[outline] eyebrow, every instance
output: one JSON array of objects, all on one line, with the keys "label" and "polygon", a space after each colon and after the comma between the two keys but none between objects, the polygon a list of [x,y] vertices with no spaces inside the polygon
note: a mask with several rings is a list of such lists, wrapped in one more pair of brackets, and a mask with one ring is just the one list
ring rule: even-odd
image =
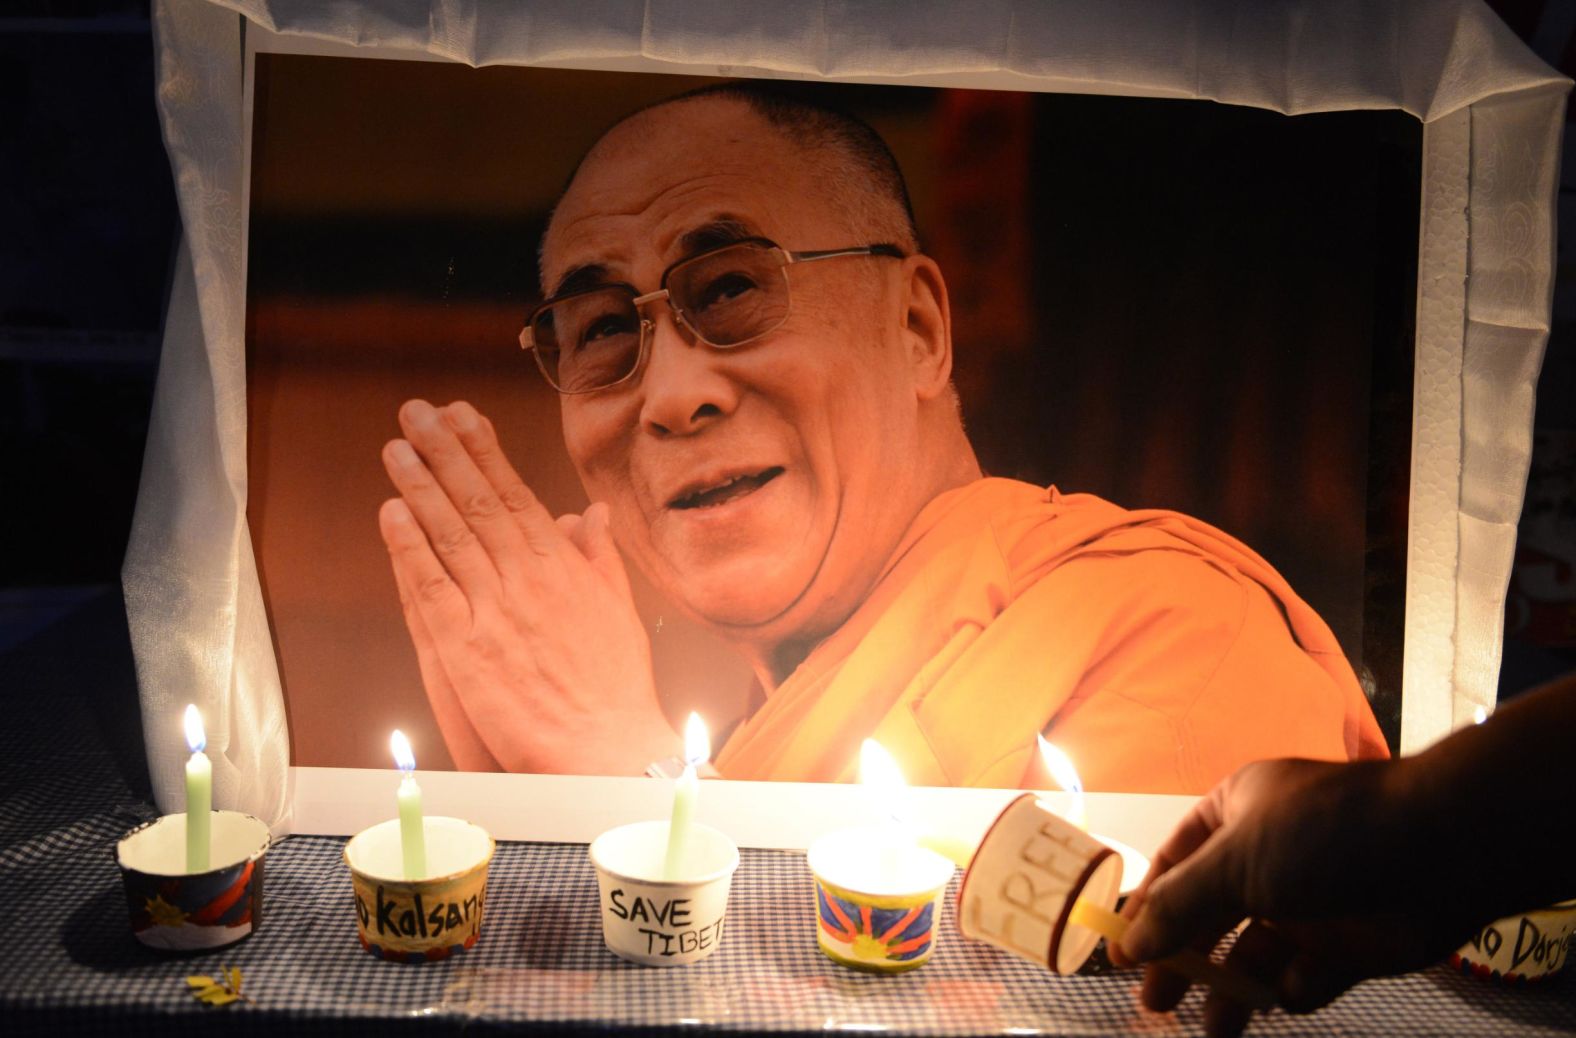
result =
[{"label": "eyebrow", "polygon": [[679,242],[682,254],[686,257],[748,239],[760,237],[758,230],[738,217],[723,215],[707,222],[681,236]]},{"label": "eyebrow", "polygon": [[593,263],[579,266],[570,269],[546,297],[550,299],[611,283],[608,268],[601,264]]},{"label": "eyebrow", "polygon": [[[683,234],[679,240],[682,259],[740,241],[761,237],[758,230],[741,218],[723,214]],[[546,298],[551,299],[593,288],[616,284],[606,266],[599,263],[590,263],[570,268]]]}]

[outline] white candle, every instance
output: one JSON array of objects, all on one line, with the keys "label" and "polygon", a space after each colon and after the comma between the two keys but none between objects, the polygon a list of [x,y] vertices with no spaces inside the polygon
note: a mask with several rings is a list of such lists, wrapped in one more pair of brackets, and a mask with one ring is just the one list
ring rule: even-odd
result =
[{"label": "white candle", "polygon": [[397,728],[391,735],[390,746],[397,765],[404,774],[398,790],[398,804],[404,872],[406,880],[424,879],[427,873],[421,792],[413,776],[415,762],[409,741]]},{"label": "white candle", "polygon": [[697,767],[709,759],[709,734],[703,721],[697,714],[692,712],[687,720],[685,732],[685,766],[676,783],[664,864],[664,877],[671,881],[682,877],[693,818],[698,804],[699,788]]},{"label": "white candle", "polygon": [[1071,806],[1064,816],[1079,828],[1087,830],[1087,815],[1084,792],[1081,780],[1072,761],[1064,751],[1037,734],[1038,749],[1042,760],[1052,778],[1072,796]]},{"label": "white candle", "polygon": [[212,764],[204,752],[206,741],[202,718],[194,704],[189,704],[185,711],[184,722],[186,740],[192,753],[185,770],[186,808],[186,847],[187,871],[193,873],[209,870],[211,848]]},{"label": "white candle", "polygon": [[875,739],[865,739],[861,746],[859,774],[861,786],[881,821],[875,837],[877,850],[874,864],[883,884],[891,882],[891,878],[903,872],[906,858],[916,845],[916,834],[905,821],[906,814],[902,800],[908,785],[895,759]]}]

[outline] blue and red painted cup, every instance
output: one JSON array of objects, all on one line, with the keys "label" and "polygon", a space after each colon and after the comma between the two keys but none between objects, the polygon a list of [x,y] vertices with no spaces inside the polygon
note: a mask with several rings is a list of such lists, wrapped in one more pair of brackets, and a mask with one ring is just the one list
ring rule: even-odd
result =
[{"label": "blue and red painted cup", "polygon": [[185,815],[167,815],[131,830],[116,847],[134,937],[146,946],[168,951],[199,951],[222,947],[250,935],[261,923],[264,857],[271,841],[268,825],[251,815],[232,811],[214,811],[211,828],[213,868],[195,874],[186,870]]}]

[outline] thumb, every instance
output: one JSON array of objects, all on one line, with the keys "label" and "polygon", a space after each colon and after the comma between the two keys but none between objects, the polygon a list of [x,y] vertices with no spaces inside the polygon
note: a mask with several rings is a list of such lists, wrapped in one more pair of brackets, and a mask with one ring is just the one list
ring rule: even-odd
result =
[{"label": "thumb", "polygon": [[1210,947],[1248,914],[1245,907],[1233,833],[1227,831],[1217,833],[1195,854],[1177,865],[1150,884],[1138,913],[1119,944],[1122,955],[1133,962],[1148,962],[1191,946]]},{"label": "thumb", "polygon": [[572,540],[599,574],[615,588],[629,596],[628,580],[622,557],[612,536],[610,522],[610,508],[605,502],[594,502],[587,507],[572,534]]}]

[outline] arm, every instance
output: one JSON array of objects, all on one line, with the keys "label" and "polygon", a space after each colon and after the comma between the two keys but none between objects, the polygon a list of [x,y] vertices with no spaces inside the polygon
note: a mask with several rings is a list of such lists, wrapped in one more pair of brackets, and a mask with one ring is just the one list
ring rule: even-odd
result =
[{"label": "arm", "polygon": [[439,409],[415,400],[400,409],[403,438],[386,444],[382,460],[401,497],[385,502],[379,516],[427,691],[445,737],[461,766],[525,771],[639,774],[647,762],[679,751],[679,740],[662,715],[654,689],[647,638],[632,601],[623,564],[608,530],[606,506],[592,505],[583,516],[552,518],[502,455],[490,422],[464,402]]},{"label": "arm", "polygon": [[[1250,919],[1227,957],[1232,966],[1277,986],[1283,1006],[1300,1013],[1317,1009],[1361,979],[1422,968],[1443,958],[1482,925],[1505,914],[1549,904],[1576,893],[1567,858],[1576,792],[1568,777],[1568,747],[1576,731],[1576,675],[1509,703],[1484,724],[1459,731],[1418,756],[1399,760],[1333,764],[1301,760],[1262,761],[1241,769],[1201,801],[1159,851],[1150,878],[1124,911],[1135,920],[1114,956],[1128,962],[1148,962],[1188,945],[1208,949],[1243,918]],[[1142,998],[1151,1009],[1172,1009],[1185,993],[1188,981],[1151,966],[1146,972]],[[1211,993],[1204,1009],[1210,1034],[1236,1034],[1247,1022],[1248,1010]]]}]

